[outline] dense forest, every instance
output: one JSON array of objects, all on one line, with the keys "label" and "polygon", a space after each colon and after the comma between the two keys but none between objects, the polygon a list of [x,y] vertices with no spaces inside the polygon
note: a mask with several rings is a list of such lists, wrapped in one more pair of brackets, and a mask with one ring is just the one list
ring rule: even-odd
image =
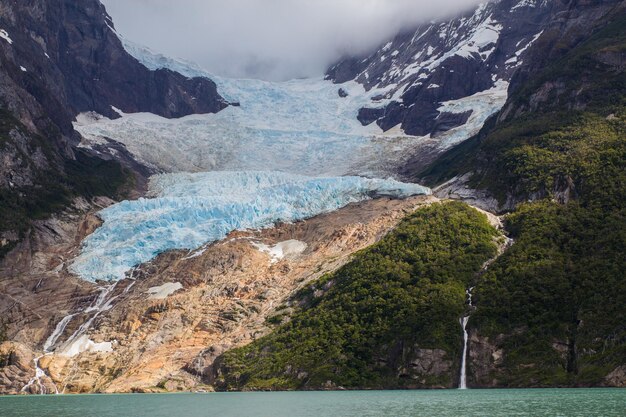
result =
[{"label": "dense forest", "polygon": [[[626,353],[626,260],[626,72],[611,57],[623,57],[626,50],[626,17],[622,12],[587,40],[570,50],[557,51],[561,56],[514,91],[509,101],[509,106],[522,114],[487,126],[479,136],[461,148],[467,158],[461,156],[461,149],[453,150],[423,174],[426,179],[441,181],[463,172],[473,172],[470,182],[473,187],[490,191],[502,203],[521,202],[507,218],[506,227],[516,244],[483,275],[476,291],[477,310],[470,322],[470,328],[477,334],[489,337],[505,354],[502,362],[493,367],[488,376],[474,376],[476,385],[540,386],[603,385],[609,373],[625,363]],[[559,90],[533,109],[530,102],[545,85],[560,85]]]}]

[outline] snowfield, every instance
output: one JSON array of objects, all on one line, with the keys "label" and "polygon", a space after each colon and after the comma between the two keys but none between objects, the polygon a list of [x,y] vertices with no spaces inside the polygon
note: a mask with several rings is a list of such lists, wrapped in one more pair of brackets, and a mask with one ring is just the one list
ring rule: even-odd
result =
[{"label": "snowfield", "polygon": [[431,193],[429,189],[418,185],[388,180],[357,177],[313,177],[275,172],[209,172],[192,174],[187,173],[158,175],[151,180],[149,198],[118,203],[99,213],[105,223],[84,242],[82,252],[71,266],[71,270],[85,279],[92,281],[100,280],[113,281],[122,279],[135,266],[150,260],[160,253],[172,249],[185,249],[194,250],[209,242],[220,240],[233,230],[266,228],[278,221],[292,222],[339,209],[350,203],[362,201],[375,196],[389,196],[399,198]]},{"label": "snowfield", "polygon": [[[218,85],[218,91],[230,101],[240,103],[240,107],[230,106],[216,114],[193,115],[177,119],[167,119],[149,113],[126,114],[116,109],[122,117],[113,121],[98,115],[81,114],[75,126],[85,139],[83,146],[101,142],[104,136],[123,143],[137,159],[161,172],[201,172],[219,170],[275,170],[312,175],[340,175],[353,174],[373,176],[387,175],[402,158],[402,151],[419,143],[423,139],[399,134],[387,135],[375,124],[363,127],[356,117],[360,108],[371,105],[371,96],[380,93],[374,92],[366,93],[363,87],[354,81],[339,86],[321,79],[296,80],[287,82],[268,82],[257,80],[229,80],[213,77]],[[342,88],[349,96],[342,99],[337,91]]]}]

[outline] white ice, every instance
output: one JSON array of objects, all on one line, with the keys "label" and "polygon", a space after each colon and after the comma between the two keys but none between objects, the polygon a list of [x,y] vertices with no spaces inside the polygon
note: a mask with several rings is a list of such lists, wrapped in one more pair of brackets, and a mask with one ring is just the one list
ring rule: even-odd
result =
[{"label": "white ice", "polygon": [[[361,107],[372,107],[372,97],[380,94],[381,90],[366,92],[363,86],[355,82],[338,85],[320,78],[282,82],[269,82],[258,80],[235,80],[216,77],[189,63],[172,60],[131,44],[124,45],[150,69],[166,67],[190,77],[209,77],[217,83],[219,93],[229,101],[240,103],[240,107],[231,106],[216,114],[195,115],[172,120],[149,114],[124,114],[120,119],[110,120],[98,115],[79,115],[74,127],[86,138],[82,146],[103,143],[103,136],[122,142],[142,162],[162,172],[201,172],[219,170],[275,170],[312,175],[340,175],[353,174],[373,176],[386,176],[404,157],[403,151],[415,146],[421,139],[401,134],[384,134],[376,124],[363,127],[356,117]],[[341,87],[349,95],[343,98],[337,93]],[[388,101],[379,101],[376,106],[384,106]]]},{"label": "white ice", "polygon": [[281,260],[302,254],[306,250],[308,245],[304,242],[296,240],[289,240],[280,242],[272,246],[258,242],[252,244],[260,251],[269,255],[271,264],[277,263]]},{"label": "white ice", "polygon": [[492,88],[458,100],[453,100],[442,103],[438,111],[443,112],[459,114],[468,111],[473,111],[465,125],[447,131],[440,138],[440,148],[446,149],[461,142],[478,133],[488,118],[499,111],[505,105],[508,95],[508,89],[509,83],[499,79]]},{"label": "white ice", "polygon": [[10,37],[7,31],[3,29],[0,29],[0,38],[5,40],[6,41],[10,44],[13,44],[13,40]]},{"label": "white ice", "polygon": [[[356,117],[360,107],[372,107],[372,97],[381,94],[381,88],[366,92],[363,86],[353,81],[339,85],[320,79],[296,80],[278,83],[255,80],[232,80],[213,76],[192,64],[167,58],[126,42],[125,47],[149,69],[168,68],[189,77],[207,77],[216,81],[219,93],[232,103],[240,103],[216,114],[196,115],[170,120],[151,114],[126,114],[114,108],[122,117],[113,121],[96,114],[80,114],[75,125],[85,139],[83,146],[106,143],[105,137],[122,142],[138,159],[160,171],[171,173],[152,178],[148,198],[122,202],[104,210],[99,214],[105,224],[84,241],[80,256],[71,265],[71,270],[87,280],[121,280],[133,267],[151,260],[160,253],[174,249],[198,250],[208,243],[222,239],[232,230],[271,227],[276,221],[296,221],[338,209],[352,202],[358,202],[377,194],[398,197],[430,193],[428,189],[418,185],[365,177],[387,178],[425,138],[407,136],[398,128],[384,134],[376,124],[361,126]],[[449,146],[468,138],[478,131],[487,117],[500,108],[506,95],[506,83],[500,82],[493,88],[469,97],[443,103],[440,110],[457,113],[473,110],[468,123],[441,136],[442,146]],[[397,89],[393,96],[376,102],[381,107],[400,96]],[[346,98],[339,97],[339,87],[348,93]],[[279,248],[268,248],[270,254],[277,252]]]},{"label": "white ice", "polygon": [[[543,34],[543,30],[538,33],[534,35],[532,39],[526,43],[524,47],[515,52],[515,55],[508,59],[504,64],[518,66],[522,64],[521,58],[528,48],[533,45],[538,38]],[[518,46],[523,42],[521,41],[516,45]]]},{"label": "white ice", "polygon": [[165,299],[177,291],[183,288],[182,284],[178,282],[173,283],[167,283],[160,286],[154,287],[149,288],[147,292],[149,295],[148,300],[160,300]]},{"label": "white ice", "polygon": [[537,6],[536,2],[538,1],[536,0],[521,0],[520,2],[511,8],[511,11],[516,11],[516,10],[528,7],[528,8],[535,7]]},{"label": "white ice", "polygon": [[82,335],[65,347],[62,351],[58,352],[59,355],[67,357],[74,357],[84,352],[88,352],[107,353],[113,352],[113,342],[103,342],[97,343],[93,341],[86,335]]}]

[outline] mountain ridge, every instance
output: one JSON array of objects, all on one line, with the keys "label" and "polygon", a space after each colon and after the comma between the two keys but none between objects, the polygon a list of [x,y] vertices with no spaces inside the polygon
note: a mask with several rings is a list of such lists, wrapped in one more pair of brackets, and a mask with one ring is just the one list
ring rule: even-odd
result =
[{"label": "mountain ridge", "polygon": [[[7,319],[0,327],[0,378],[1,392],[152,392],[198,390],[456,387],[460,373],[463,330],[467,330],[467,382],[470,387],[625,386],[623,285],[624,221],[624,1],[502,1],[482,6],[468,15],[403,33],[359,64],[371,69],[368,82],[363,69],[350,60],[329,69],[329,80],[300,80],[284,83],[215,79],[200,69],[134,50],[119,40],[102,6],[94,0],[78,5],[57,1],[2,4],[0,11],[0,52],[9,57],[0,68],[0,98],[8,102],[0,120],[2,246],[7,255],[0,261],[0,310]],[[166,245],[148,261],[134,266],[115,282],[89,282],[71,272],[89,237],[107,233],[105,210],[152,205],[166,213],[168,198],[145,194],[147,176],[175,190],[172,207],[184,207],[189,230],[205,206],[184,195],[230,183],[196,181],[212,169],[251,169],[247,164],[313,176],[329,183],[328,166],[338,175],[394,176],[430,184],[439,198],[405,196],[397,182],[389,194],[402,199],[366,199],[317,216],[260,230],[228,230],[226,238],[186,250]],[[48,60],[37,34],[16,34],[15,22],[51,18],[50,27],[71,23],[82,30],[59,30],[52,38],[73,38],[71,58],[39,81],[22,56]],[[126,217],[134,227],[147,224],[148,234],[174,218],[150,219],[143,210],[130,210]],[[101,66],[114,68],[121,62],[131,73],[107,75],[108,92],[91,79]],[[413,67],[404,85],[391,77],[394,56]],[[198,108],[189,102],[197,87],[212,94]],[[463,200],[505,215],[499,219],[449,199]],[[276,196],[286,210],[315,203],[305,198],[291,202]],[[236,192],[254,200],[251,183],[245,175]],[[120,253],[134,248],[121,241],[107,246]],[[212,108],[218,113],[169,118]],[[417,33],[425,36],[414,48],[406,46]],[[174,158],[176,148],[187,150],[181,161]],[[294,190],[298,185],[286,180],[285,189]],[[237,152],[253,142],[251,153]],[[160,93],[141,97],[146,88]],[[475,296],[468,306],[467,291]],[[465,329],[457,320],[467,317]]]}]

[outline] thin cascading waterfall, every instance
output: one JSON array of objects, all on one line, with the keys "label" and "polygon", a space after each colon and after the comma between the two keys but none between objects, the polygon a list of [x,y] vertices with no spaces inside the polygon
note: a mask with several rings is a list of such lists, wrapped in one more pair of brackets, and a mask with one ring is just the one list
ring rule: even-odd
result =
[{"label": "thin cascading waterfall", "polygon": [[[70,314],[62,319],[57,325],[52,333],[44,343],[43,349],[45,354],[34,359],[35,369],[35,375],[21,390],[21,392],[25,392],[36,383],[39,385],[39,394],[43,395],[47,394],[47,390],[42,381],[43,377],[48,377],[52,381],[52,380],[40,366],[40,360],[53,352],[52,348],[63,333],[66,327],[76,314]],[[58,389],[54,383],[52,382],[56,394],[59,394]]]},{"label": "thin cascading waterfall", "polygon": [[469,316],[465,316],[460,319],[460,322],[463,329],[463,339],[464,341],[461,366],[460,378],[459,385],[459,389],[467,389],[466,378],[466,363],[467,359],[468,337],[468,333],[466,329],[467,323],[469,320]]},{"label": "thin cascading waterfall", "polygon": [[[21,392],[26,392],[33,386],[37,384],[39,388],[39,394],[44,395],[48,393],[47,389],[42,381],[46,376],[50,380],[54,388],[56,394],[59,394],[57,386],[40,366],[40,361],[43,357],[53,354],[55,350],[53,348],[73,318],[80,313],[73,313],[63,318],[57,325],[52,333],[44,343],[43,348],[44,354],[34,359],[35,369],[35,375],[21,390]],[[111,308],[113,301],[119,296],[110,297],[118,283],[117,282],[106,287],[100,288],[101,293],[93,304],[84,310],[83,313],[90,313],[95,311],[95,314],[88,320],[80,326],[78,330],[73,333],[63,345],[67,348],[71,346],[74,341],[87,332],[96,318],[103,312]],[[134,280],[126,289],[125,294],[134,283]]]},{"label": "thin cascading waterfall", "polygon": [[461,364],[461,368],[459,384],[459,389],[467,389],[467,377],[466,379],[468,349],[469,335],[468,336],[467,326],[473,307],[472,296],[473,286],[466,291],[469,308],[469,312],[465,317],[460,318],[460,322],[463,332],[463,350]]},{"label": "thin cascading waterfall", "polygon": [[[93,304],[84,310],[84,313],[89,313],[96,312],[75,331],[62,346],[64,352],[71,350],[72,346],[78,339],[89,331],[93,323],[98,317],[102,313],[109,310],[112,306],[113,301],[119,297],[119,295],[111,297],[111,295],[114,291],[119,281],[105,287],[100,288],[101,293]],[[134,280],[130,285],[134,285]]]},{"label": "thin cascading waterfall", "polygon": [[58,338],[62,335],[70,321],[77,315],[75,314],[70,314],[61,320],[57,325],[54,331],[46,341],[43,347],[44,353],[49,354],[47,353],[52,353],[52,349],[55,344],[58,340]]},{"label": "thin cascading waterfall", "polygon": [[39,361],[44,355],[37,357],[33,360],[35,365],[35,376],[29,380],[29,381],[21,390],[21,392],[26,392],[29,388],[33,386],[37,383],[39,390],[39,395],[44,395],[48,392],[45,386],[42,382],[42,378],[46,376],[45,372],[43,370],[39,365]]}]

